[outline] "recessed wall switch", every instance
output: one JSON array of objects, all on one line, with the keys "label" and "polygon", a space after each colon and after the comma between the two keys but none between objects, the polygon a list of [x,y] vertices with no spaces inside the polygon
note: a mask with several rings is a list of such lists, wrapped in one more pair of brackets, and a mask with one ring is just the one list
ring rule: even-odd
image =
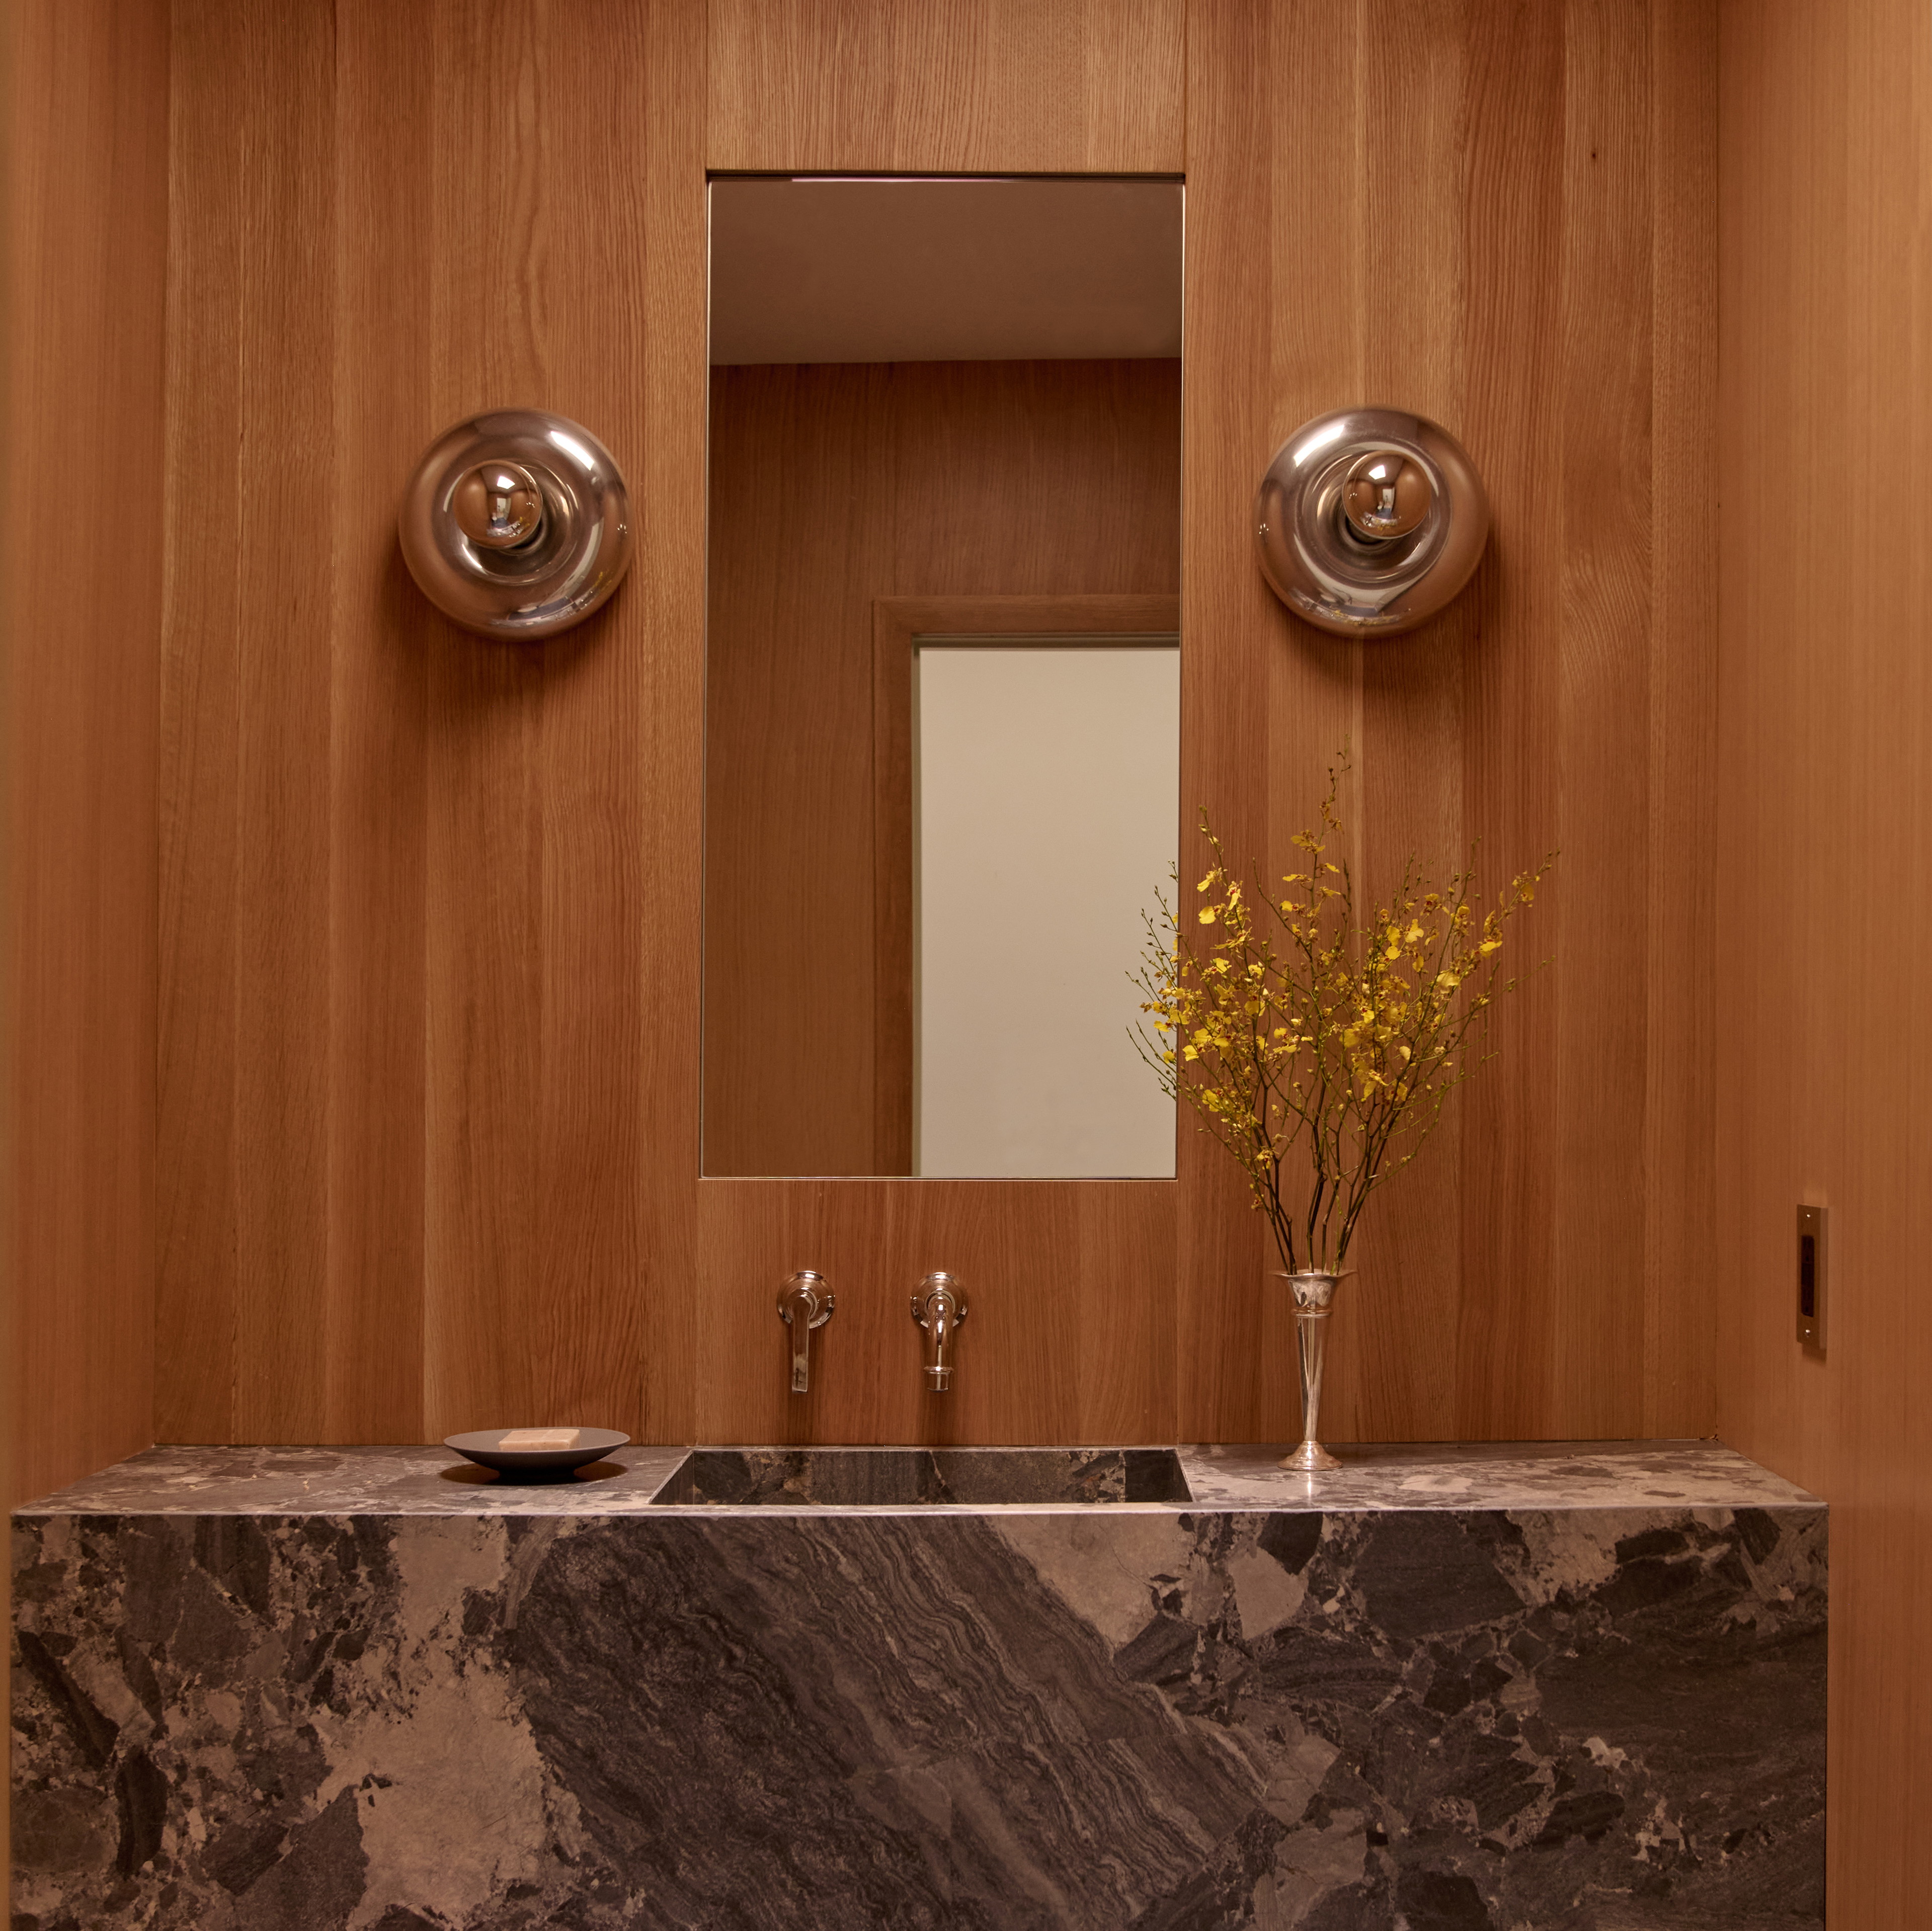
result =
[{"label": "recessed wall switch", "polygon": [[1825,1347],[1825,1310],[1826,1284],[1826,1209],[1822,1207],[1800,1205],[1797,1210],[1796,1270],[1797,1301],[1796,1336],[1806,1348],[1822,1353]]}]

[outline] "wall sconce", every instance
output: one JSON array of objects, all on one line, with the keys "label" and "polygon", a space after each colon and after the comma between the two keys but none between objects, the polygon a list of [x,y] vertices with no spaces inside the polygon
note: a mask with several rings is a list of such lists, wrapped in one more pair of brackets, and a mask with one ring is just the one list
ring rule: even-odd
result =
[{"label": "wall sconce", "polygon": [[1456,439],[1428,418],[1397,411],[1365,408],[1333,412],[1307,421],[1278,450],[1256,493],[1256,517],[1261,568],[1276,595],[1297,615],[1330,632],[1354,636],[1394,634],[1418,625],[1444,607],[1464,586],[1480,556],[1490,529],[1490,512],[1479,475]]},{"label": "wall sconce", "polygon": [[398,513],[400,545],[412,576],[428,598],[456,623],[484,635],[514,640],[542,640],[583,621],[610,596],[627,569],[632,554],[627,488],[608,451],[581,425],[547,412],[522,409],[491,412],[459,421],[437,439],[419,462]]}]

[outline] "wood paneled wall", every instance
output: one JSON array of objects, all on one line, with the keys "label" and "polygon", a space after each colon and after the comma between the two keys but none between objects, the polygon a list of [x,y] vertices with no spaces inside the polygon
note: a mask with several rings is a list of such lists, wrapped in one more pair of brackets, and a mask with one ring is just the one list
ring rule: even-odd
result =
[{"label": "wood paneled wall", "polygon": [[[1448,857],[1475,836],[1496,874],[1563,847],[1533,943],[1551,960],[1506,1022],[1504,1060],[1388,1201],[1337,1327],[1330,1426],[1338,1438],[1700,1432],[1709,1424],[1708,976],[1713,629],[1707,548],[1694,538],[1710,466],[1713,19],[1703,5],[1225,4],[1173,5],[740,6],[585,0],[524,10],[177,0],[168,376],[171,524],[162,688],[159,1429],[173,1439],[412,1439],[502,1418],[598,1417],[656,1439],[1091,1439],[1280,1436],[1294,1401],[1259,1224],[1191,1135],[1176,1186],[698,1180],[704,475],[704,181],[706,168],[1185,168],[1188,184],[1184,787],[1244,850],[1282,854],[1345,736],[1355,751],[1358,855],[1372,883],[1414,844]],[[391,511],[416,453],[460,412],[519,400],[581,416],[626,464],[640,510],[639,561],[610,610],[556,645],[511,651],[465,637],[428,613],[396,559]],[[1468,597],[1425,632],[1367,650],[1316,637],[1269,598],[1250,554],[1250,496],[1275,443],[1316,409],[1364,398],[1428,410],[1464,437],[1492,487],[1495,545]],[[926,1400],[904,1295],[934,1266],[964,1276],[975,1309],[956,1393]],[[775,1288],[802,1264],[830,1274],[841,1299],[808,1402],[785,1396]]]},{"label": "wood paneled wall", "polygon": [[[1924,899],[1932,844],[1932,562],[1916,522],[1846,513],[1850,504],[1887,500],[1932,458],[1932,16],[1907,0],[1726,0],[1722,17],[1720,391],[1715,500],[1721,515],[1718,1088],[1719,1419],[1725,1439],[1826,1497],[1832,1507],[1830,1921],[1861,1931],[1906,1931],[1924,1921],[1932,1849],[1922,1821],[1932,1794],[1932,1665],[1925,1639],[1932,1570],[1932,1179],[1924,1095],[1932,1087],[1932,1018],[1921,989],[1932,922]],[[1794,1207],[1802,1201],[1829,1207],[1826,1352],[1819,1359],[1794,1339]]]},{"label": "wood paneled wall", "polygon": [[[701,7],[586,0],[522,8],[181,0],[176,7],[169,365],[170,496],[197,508],[172,526],[163,673],[159,1429],[170,1440],[418,1440],[492,1414],[597,1411],[664,1436],[690,1428],[698,828],[705,400]],[[637,567],[609,611],[551,646],[506,649],[454,631],[419,598],[397,555],[394,505],[434,433],[467,411],[531,401],[592,424],[624,463],[634,496]]]},{"label": "wood paneled wall", "polygon": [[[1562,862],[1523,933],[1526,962],[1548,960],[1498,1021],[1500,1057],[1367,1222],[1331,1342],[1335,1435],[1379,1440],[1697,1434],[1709,1426],[1710,982],[1694,963],[1709,949],[1714,601],[1708,557],[1678,529],[1708,473],[1712,367],[1713,16],[1703,5],[1449,4],[1377,9],[1306,2],[1196,7],[1190,11],[1184,800],[1205,802],[1232,847],[1288,860],[1292,829],[1311,821],[1330,755],[1348,740],[1357,875],[1386,892],[1412,849],[1446,859],[1474,841],[1492,883],[1558,847]],[[1317,411],[1358,399],[1425,412],[1464,440],[1490,487],[1495,535],[1471,589],[1440,619],[1405,638],[1358,646],[1324,639],[1284,614],[1253,569],[1248,509],[1255,481],[1278,442]],[[1281,1298],[1261,1291],[1261,1234],[1204,1141],[1184,1135],[1178,1342],[1182,1433],[1280,1435],[1291,1414]]]},{"label": "wood paneled wall", "polygon": [[[1180,577],[1180,376],[1178,361],[1062,361],[728,367],[712,373],[706,757],[704,1166],[712,1174],[904,1173],[875,1143],[874,600],[897,596],[1178,592]],[[890,1141],[904,1162],[910,1120]]]},{"label": "wood paneled wall", "polygon": [[152,1441],[154,1255],[155,698],[162,582],[163,323],[166,227],[166,0],[16,0],[0,19],[5,137],[5,515],[0,518],[0,621],[5,640],[4,1191],[13,1494],[40,1494]]}]

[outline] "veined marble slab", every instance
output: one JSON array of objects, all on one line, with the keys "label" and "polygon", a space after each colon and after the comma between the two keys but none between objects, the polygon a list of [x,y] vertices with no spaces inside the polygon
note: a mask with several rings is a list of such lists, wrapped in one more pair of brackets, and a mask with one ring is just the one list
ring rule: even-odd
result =
[{"label": "veined marble slab", "polygon": [[[1135,1504],[1174,1512],[1196,1508],[1356,1510],[1535,1507],[1567,1509],[1669,1504],[1694,1508],[1820,1507],[1819,1499],[1715,1441],[1666,1441],[1342,1446],[1342,1470],[1306,1476],[1280,1468],[1284,1444],[1183,1447],[1178,1452],[1191,1499]],[[504,1484],[442,1446],[338,1448],[165,1446],[151,1449],[20,1509],[16,1514],[500,1514],[595,1516],[627,1513],[648,1506],[686,1459],[686,1449],[632,1445],[566,1484]],[[946,1450],[952,1456],[1001,1458],[1007,1450]],[[904,1455],[902,1449],[842,1450],[846,1456]],[[790,1506],[817,1510],[851,1505],[801,1500]],[[1051,1509],[1080,1504],[1017,1504]]]},{"label": "veined marble slab", "polygon": [[499,1483],[493,1474],[441,1446],[326,1447],[161,1446],[150,1449],[15,1511],[15,1514],[417,1516],[518,1513],[548,1516],[622,1513],[644,1506],[686,1458],[686,1449],[633,1445],[581,1471],[568,1483]]},{"label": "veined marble slab", "polygon": [[15,1931],[1750,1931],[1822,1925],[1827,1518],[1822,1504],[1712,1444],[1380,1450],[1307,1491],[1262,1450],[1183,1453],[1195,1502],[1004,1507],[668,1507],[649,1502],[682,1452],[625,1450],[622,1474],[566,1486],[506,1489],[445,1479],[446,1450],[156,1450],[15,1516]]},{"label": "veined marble slab", "polygon": [[1589,1443],[1365,1445],[1334,1450],[1345,1465],[1338,1471],[1304,1476],[1277,1466],[1287,1447],[1246,1444],[1181,1449],[1182,1468],[1196,1505],[1221,1508],[1318,1508],[1325,1510],[1628,1508],[1655,1504],[1694,1508],[1820,1507],[1819,1498],[1714,1441],[1626,1441]]}]

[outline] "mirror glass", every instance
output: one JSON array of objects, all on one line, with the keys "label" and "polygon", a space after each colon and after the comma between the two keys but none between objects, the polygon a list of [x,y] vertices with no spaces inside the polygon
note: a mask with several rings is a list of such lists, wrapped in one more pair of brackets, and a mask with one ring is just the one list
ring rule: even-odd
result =
[{"label": "mirror glass", "polygon": [[1133,1044],[1144,915],[1168,890],[1178,846],[1182,188],[1162,181],[754,178],[711,184],[710,490],[704,849],[704,1171],[711,1175],[1168,1177],[1174,1172],[1174,1111]]}]

